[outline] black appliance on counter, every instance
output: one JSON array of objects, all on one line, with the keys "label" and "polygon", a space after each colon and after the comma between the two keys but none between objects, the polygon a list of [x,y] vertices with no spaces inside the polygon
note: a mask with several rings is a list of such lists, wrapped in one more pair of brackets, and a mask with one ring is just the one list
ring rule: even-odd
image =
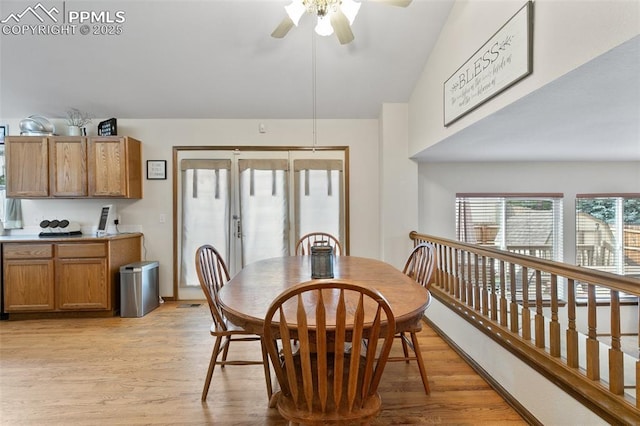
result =
[{"label": "black appliance on counter", "polygon": [[74,222],[70,222],[66,219],[60,220],[55,219],[53,220],[42,220],[40,223],[41,232],[39,233],[39,237],[49,237],[72,236],[82,235],[79,224]]}]

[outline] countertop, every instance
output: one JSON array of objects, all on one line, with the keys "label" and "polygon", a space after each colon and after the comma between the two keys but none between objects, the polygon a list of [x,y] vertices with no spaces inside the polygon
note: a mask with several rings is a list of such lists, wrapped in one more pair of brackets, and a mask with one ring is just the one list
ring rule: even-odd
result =
[{"label": "countertop", "polygon": [[41,237],[37,235],[28,234],[22,235],[6,235],[0,236],[0,243],[23,242],[50,242],[54,243],[61,242],[78,242],[101,241],[106,241],[124,238],[129,238],[133,236],[141,236],[144,234],[137,232],[125,233],[109,234],[103,237],[98,237],[93,234],[86,234],[70,236],[53,236]]}]

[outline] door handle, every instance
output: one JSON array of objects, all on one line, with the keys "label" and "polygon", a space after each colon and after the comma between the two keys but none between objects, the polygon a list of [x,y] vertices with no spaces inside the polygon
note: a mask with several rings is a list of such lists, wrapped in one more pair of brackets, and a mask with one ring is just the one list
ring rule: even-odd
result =
[{"label": "door handle", "polygon": [[241,238],[241,223],[240,216],[238,215],[233,215],[232,217],[236,222],[236,234],[237,238]]}]

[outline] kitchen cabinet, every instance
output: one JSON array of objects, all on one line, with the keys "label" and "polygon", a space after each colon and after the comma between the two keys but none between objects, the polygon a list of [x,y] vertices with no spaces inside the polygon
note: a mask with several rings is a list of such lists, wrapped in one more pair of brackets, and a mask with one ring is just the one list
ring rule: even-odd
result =
[{"label": "kitchen cabinet", "polygon": [[111,315],[119,309],[119,268],[126,264],[141,261],[141,234],[120,234],[104,238],[87,237],[52,239],[53,242],[43,243],[38,241],[2,242],[3,259],[4,313],[14,314],[51,313],[62,315],[66,313],[91,312]]},{"label": "kitchen cabinet", "polygon": [[107,271],[107,243],[70,243],[68,244],[56,244],[56,259],[55,263],[56,277],[56,305],[58,309],[65,310],[108,309],[110,304]]},{"label": "kitchen cabinet", "polygon": [[3,249],[4,265],[4,308],[6,312],[45,312],[54,310],[54,277],[53,244],[7,244]]},{"label": "kitchen cabinet", "polygon": [[89,197],[142,198],[142,174],[141,143],[135,139],[128,137],[97,137],[89,139],[89,152],[88,156],[89,174]]},{"label": "kitchen cabinet", "polygon": [[33,198],[49,196],[49,168],[48,139],[42,137],[23,136],[19,137],[5,137],[6,197],[11,198]]},{"label": "kitchen cabinet", "polygon": [[125,136],[93,137],[68,137],[11,136],[6,138],[6,149],[7,197],[12,198],[142,198],[142,173],[141,142],[135,139]]},{"label": "kitchen cabinet", "polygon": [[87,163],[86,159],[87,139],[82,137],[58,137],[53,140],[48,140],[49,152],[50,169],[49,173],[50,195],[54,197],[83,197],[87,196]]}]

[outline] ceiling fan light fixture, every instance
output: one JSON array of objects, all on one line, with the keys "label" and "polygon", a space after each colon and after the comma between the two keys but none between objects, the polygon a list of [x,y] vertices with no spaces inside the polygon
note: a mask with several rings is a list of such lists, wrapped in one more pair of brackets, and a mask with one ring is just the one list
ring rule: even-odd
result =
[{"label": "ceiling fan light fixture", "polygon": [[287,14],[297,27],[302,16],[307,10],[306,6],[303,4],[303,0],[293,0],[291,4],[287,6],[285,6],[285,10]]},{"label": "ceiling fan light fixture", "polygon": [[342,0],[340,8],[349,21],[349,24],[352,25],[360,9],[361,3],[353,0]]},{"label": "ceiling fan light fixture", "polygon": [[321,36],[329,36],[333,34],[334,30],[329,17],[325,15],[326,16],[318,16],[317,24],[315,28],[316,33]]}]

